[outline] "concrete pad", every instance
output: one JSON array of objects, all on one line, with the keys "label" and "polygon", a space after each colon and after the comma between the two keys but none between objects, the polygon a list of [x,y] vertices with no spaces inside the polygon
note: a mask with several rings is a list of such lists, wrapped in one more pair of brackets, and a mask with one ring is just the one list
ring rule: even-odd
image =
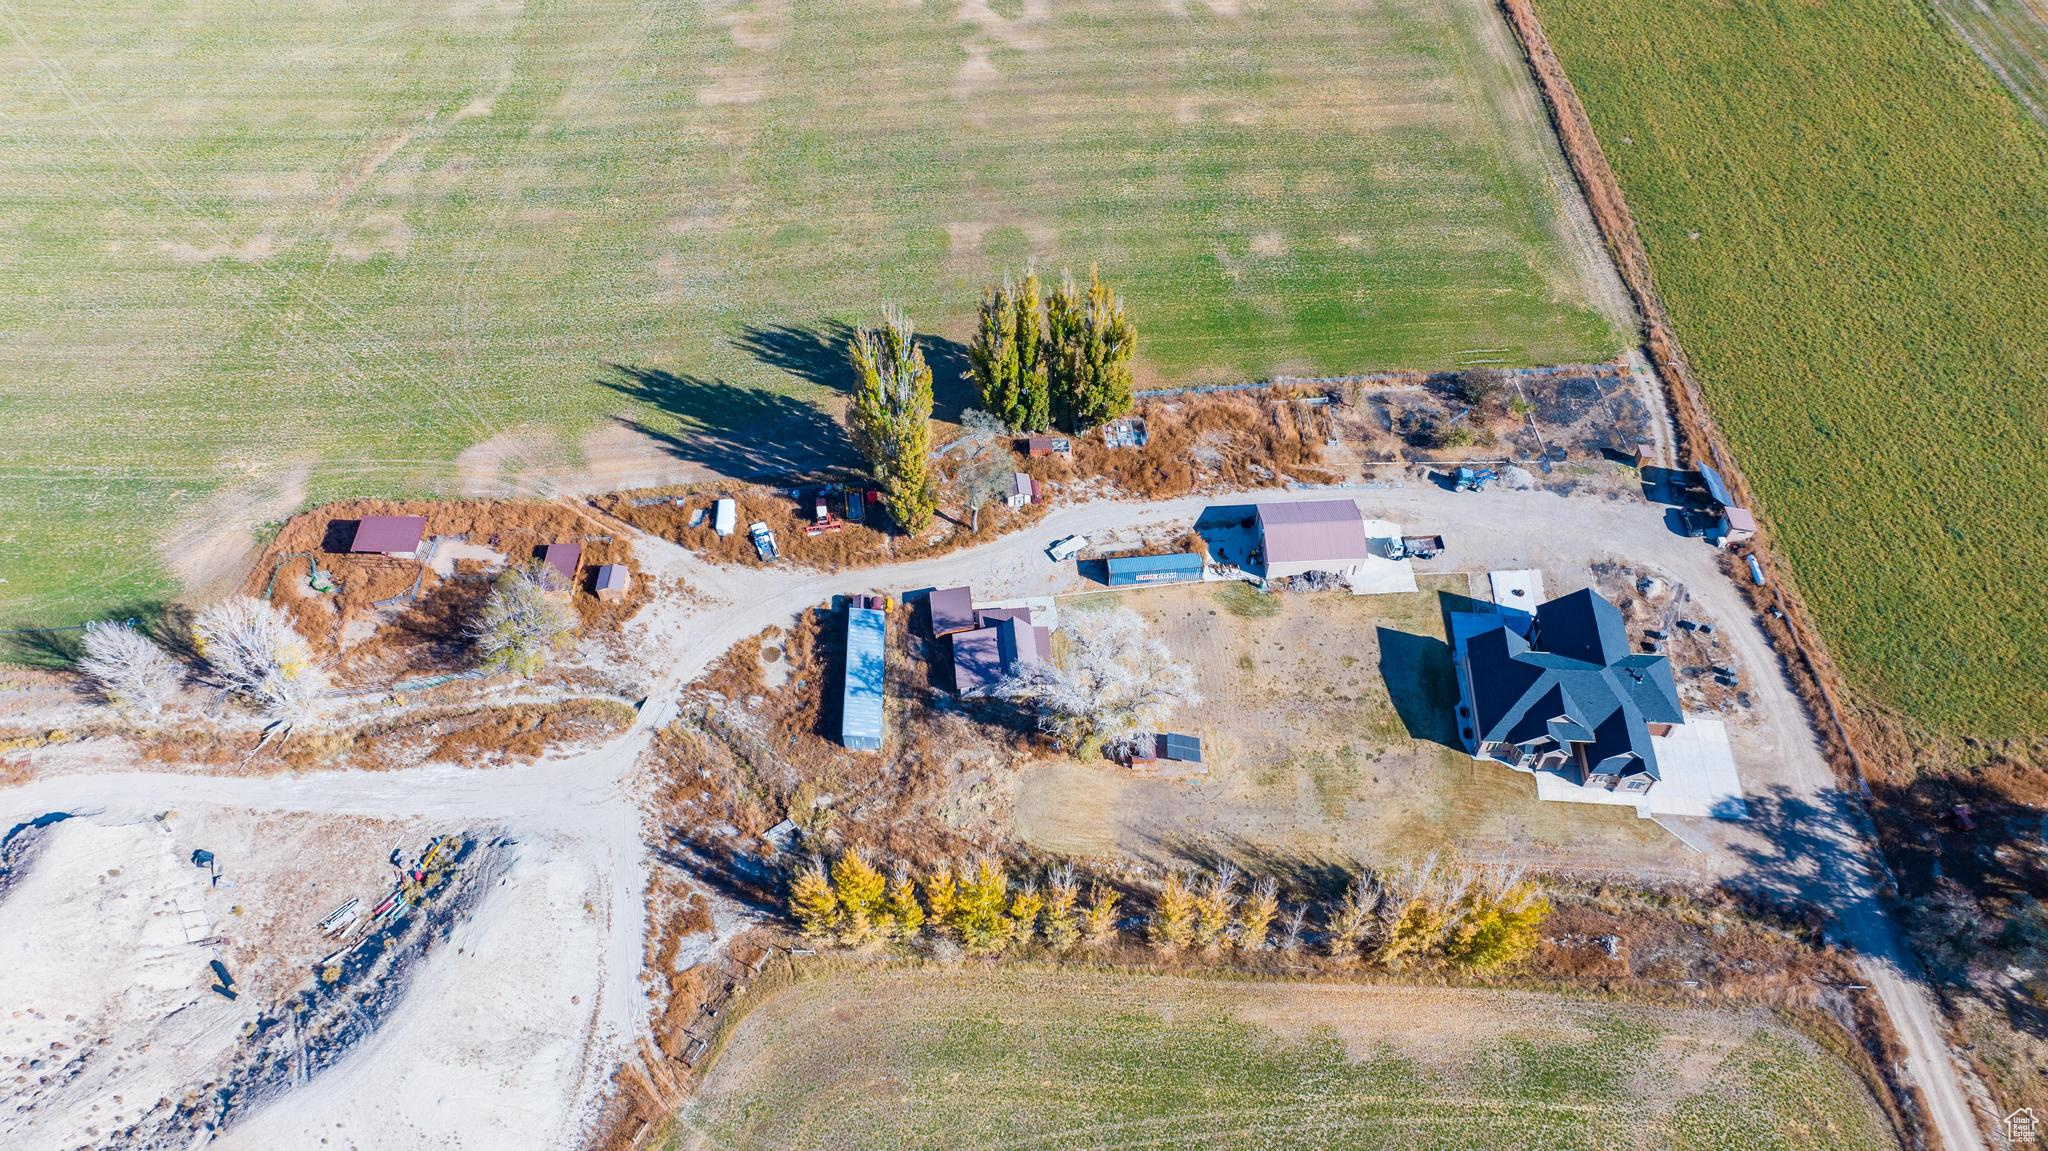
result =
[{"label": "concrete pad", "polygon": [[1651,738],[1662,778],[1645,796],[1583,787],[1563,775],[1545,771],[1534,772],[1539,800],[1635,807],[1643,818],[1662,816],[1726,819],[1740,819],[1747,816],[1738,774],[1724,721],[1717,718],[1691,716],[1668,736]]},{"label": "concrete pad", "polygon": [[1536,569],[1502,569],[1488,572],[1492,600],[1501,615],[1518,634],[1527,637],[1533,624],[1535,608],[1545,600],[1544,582],[1541,571]]},{"label": "concrete pad", "polygon": [[[1354,595],[1411,593],[1417,590],[1412,564],[1408,559],[1392,560],[1376,554],[1345,570],[1345,583]],[[1386,541],[1400,539],[1400,528],[1389,521],[1368,519],[1363,522],[1369,544],[1378,545]]]}]

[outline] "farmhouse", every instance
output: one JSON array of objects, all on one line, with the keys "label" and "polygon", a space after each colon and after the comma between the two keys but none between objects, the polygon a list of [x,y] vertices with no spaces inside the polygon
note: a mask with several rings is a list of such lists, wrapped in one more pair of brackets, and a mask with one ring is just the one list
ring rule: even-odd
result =
[{"label": "farmhouse", "polygon": [[1363,565],[1372,556],[1365,530],[1365,521],[1356,503],[1347,499],[1257,504],[1254,512],[1259,538],[1259,574],[1268,581],[1316,572],[1344,574]]},{"label": "farmhouse", "polygon": [[956,692],[963,696],[983,694],[1024,665],[1044,663],[1050,651],[1050,629],[1031,626],[1028,609],[998,609],[976,613],[980,627],[953,635],[951,644],[954,686]]},{"label": "farmhouse", "polygon": [[417,515],[373,515],[362,517],[357,523],[349,550],[353,553],[381,554],[410,558],[417,549],[426,529],[426,517]]},{"label": "farmhouse", "polygon": [[1584,788],[1645,794],[1663,778],[1653,741],[1684,722],[1669,661],[1665,656],[1630,653],[1621,612],[1611,603],[1588,588],[1537,606],[1526,637],[1506,620],[1463,638],[1457,669],[1469,714],[1460,720],[1473,754],[1526,771],[1564,774]]},{"label": "farmhouse", "polygon": [[885,672],[884,644],[885,618],[882,611],[872,607],[848,606],[846,613],[845,652],[841,706],[840,743],[851,750],[880,750],[882,745]]}]

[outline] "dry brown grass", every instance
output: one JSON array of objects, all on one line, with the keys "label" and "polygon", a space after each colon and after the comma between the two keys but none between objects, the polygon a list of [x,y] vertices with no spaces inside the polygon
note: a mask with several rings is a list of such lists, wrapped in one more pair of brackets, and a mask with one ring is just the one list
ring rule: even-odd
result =
[{"label": "dry brown grass", "polygon": [[[358,500],[327,505],[291,519],[268,546],[242,586],[245,593],[261,596],[281,562],[294,553],[313,553],[338,586],[331,596],[301,592],[307,574],[304,559],[293,559],[277,579],[273,601],[287,612],[321,657],[332,660],[344,681],[445,669],[461,656],[463,624],[486,592],[488,575],[480,561],[457,561],[454,578],[444,579],[415,560],[347,553],[353,522],[369,514],[425,515],[428,536],[464,536],[469,543],[497,550],[514,563],[531,559],[539,548],[551,543],[580,542],[583,546],[579,584],[570,594],[585,634],[615,632],[653,596],[653,587],[637,566],[628,537],[573,504],[521,501],[404,501]],[[600,602],[588,591],[589,572],[606,563],[624,564],[633,575],[629,595],[620,601]],[[378,619],[374,634],[344,645],[343,637],[352,621]],[[408,604],[380,610],[374,604],[404,594],[419,579],[419,597]]]},{"label": "dry brown grass", "polygon": [[553,749],[608,738],[631,724],[633,707],[617,700],[578,699],[546,704],[464,705],[425,709],[396,719],[335,730],[302,732],[259,749],[255,735],[212,728],[187,727],[136,737],[134,744],[144,762],[214,768],[235,767],[240,774],[349,769],[375,771],[401,770],[429,762],[445,762],[467,767],[492,767],[531,762]]},{"label": "dry brown grass", "polygon": [[1283,478],[1312,483],[1336,482],[1340,477],[1323,466],[1323,445],[1329,434],[1329,411],[1292,402],[1310,393],[1276,387],[1265,392],[1167,398],[1147,401],[1133,414],[1145,420],[1149,440],[1143,448],[1109,448],[1096,432],[1074,436],[1072,458],[1044,457],[1029,462],[1025,470],[1058,483],[1075,483],[1099,476],[1119,494],[1150,499],[1172,498],[1204,491],[1270,485]]},{"label": "dry brown grass", "polygon": [[[868,523],[846,523],[842,529],[807,536],[804,529],[811,521],[809,504],[790,498],[786,490],[757,485],[725,483],[674,486],[613,493],[593,502],[606,515],[724,563],[753,567],[763,566],[747,532],[750,524],[765,521],[773,531],[784,562],[826,570],[840,570],[932,556],[997,537],[1035,522],[1046,512],[1042,504],[1014,510],[997,501],[982,508],[980,532],[971,531],[969,511],[941,495],[940,514],[925,534],[912,538],[882,528],[877,521],[881,513],[871,509]],[[737,506],[736,531],[729,537],[719,537],[712,526],[712,509],[719,498],[733,498]],[[833,515],[843,517],[843,497],[830,498]],[[636,507],[635,500],[666,499],[660,504]],[[703,512],[703,523],[691,528],[691,515]]]}]

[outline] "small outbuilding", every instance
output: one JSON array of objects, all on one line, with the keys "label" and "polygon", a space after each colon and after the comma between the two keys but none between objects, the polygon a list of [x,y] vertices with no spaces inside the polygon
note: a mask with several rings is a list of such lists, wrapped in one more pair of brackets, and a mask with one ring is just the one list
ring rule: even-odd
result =
[{"label": "small outbuilding", "polygon": [[930,594],[928,604],[932,634],[935,638],[974,629],[976,625],[971,588],[964,586],[933,590]]},{"label": "small outbuilding", "polygon": [[885,618],[883,612],[871,608],[849,607],[846,612],[845,663],[842,688],[840,741],[844,747],[854,750],[880,750],[882,746],[885,681]]},{"label": "small outbuilding", "polygon": [[1746,509],[1732,506],[1723,508],[1720,526],[1720,542],[1723,546],[1743,542],[1753,537],[1757,530],[1757,523],[1752,513]]},{"label": "small outbuilding", "polygon": [[1032,436],[1025,440],[1023,445],[1028,458],[1039,458],[1056,455],[1064,457],[1071,455],[1071,442],[1068,437],[1044,436]]},{"label": "small outbuilding", "polygon": [[1201,581],[1204,571],[1204,557],[1194,552],[1112,557],[1106,561],[1106,582],[1112,587]]},{"label": "small outbuilding", "polygon": [[621,564],[602,564],[595,570],[592,585],[592,592],[599,601],[612,602],[623,600],[630,591],[630,573],[628,568]]},{"label": "small outbuilding", "polygon": [[581,543],[548,544],[541,548],[539,556],[545,575],[556,588],[566,590],[576,586],[581,556]]},{"label": "small outbuilding", "polygon": [[714,507],[713,524],[715,533],[722,538],[731,536],[736,529],[737,519],[736,501],[730,498],[722,498],[717,501]]},{"label": "small outbuilding", "polygon": [[1348,499],[1256,504],[1255,518],[1260,538],[1262,578],[1272,580],[1319,572],[1342,574],[1360,566],[1371,557],[1363,515],[1356,503]]},{"label": "small outbuilding", "polygon": [[1012,508],[1020,508],[1036,502],[1036,491],[1035,480],[1027,473],[1019,471],[1013,473],[1006,504]]},{"label": "small outbuilding", "polygon": [[417,515],[374,515],[362,517],[357,523],[349,549],[350,553],[387,555],[409,557],[416,552],[426,530],[426,517]]}]

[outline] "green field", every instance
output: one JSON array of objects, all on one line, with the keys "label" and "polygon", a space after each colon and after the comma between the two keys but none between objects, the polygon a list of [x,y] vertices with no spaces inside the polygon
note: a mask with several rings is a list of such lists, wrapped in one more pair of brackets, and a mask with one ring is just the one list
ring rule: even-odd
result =
[{"label": "green field", "polygon": [[1486,1151],[1490,1149],[1875,1149],[1895,1146],[1881,1112],[1849,1070],[1779,1023],[1754,1013],[1665,1010],[1502,993],[1225,983],[1157,977],[975,971],[958,973],[864,973],[805,983],[754,1009],[721,1054],[665,1149],[975,1148],[1248,1147]]},{"label": "green field", "polygon": [[[660,434],[705,433],[675,451],[716,470],[776,470],[834,447],[815,414],[841,364],[835,327],[901,301],[925,330],[964,337],[977,287],[1002,268],[1099,261],[1127,296],[1143,334],[1141,374],[1152,380],[1231,378],[1285,370],[1585,360],[1619,347],[1561,215],[1557,158],[1496,16],[1482,0],[997,4],[590,2],[153,3],[37,0],[0,17],[0,416],[0,621],[56,623],[175,591],[156,548],[180,518],[348,495],[447,492],[462,476],[457,453],[509,429],[540,437],[539,455],[576,464],[589,433],[620,413]],[[932,349],[943,375],[960,367],[957,345]],[[940,413],[959,410],[960,389],[941,380]]]},{"label": "green field", "polygon": [[2040,556],[2048,527],[2048,138],[1928,8],[1889,0],[1671,0],[1542,0],[1544,23],[1584,101],[1636,215],[1675,324],[1832,648],[1865,695],[1938,729],[1987,737],[2048,731],[2048,577]]}]

